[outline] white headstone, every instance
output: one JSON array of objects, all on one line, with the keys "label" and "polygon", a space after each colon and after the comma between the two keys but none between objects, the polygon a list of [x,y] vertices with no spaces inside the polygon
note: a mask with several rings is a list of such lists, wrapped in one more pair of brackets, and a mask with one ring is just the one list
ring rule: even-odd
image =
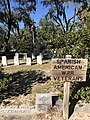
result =
[{"label": "white headstone", "polygon": [[43,56],[39,55],[37,57],[37,64],[42,64],[42,57]]},{"label": "white headstone", "polygon": [[33,53],[32,54],[32,60],[36,58],[35,57]]},{"label": "white headstone", "polygon": [[23,53],[23,57],[25,61],[27,58],[27,53]]},{"label": "white headstone", "polygon": [[16,54],[14,55],[19,57],[19,53],[14,53]]},{"label": "white headstone", "polygon": [[19,65],[19,57],[18,56],[14,56],[14,65]]},{"label": "white headstone", "polygon": [[3,66],[7,66],[7,60],[6,56],[2,56],[2,64]]},{"label": "white headstone", "polygon": [[52,108],[52,97],[50,93],[39,93],[37,94],[36,95],[36,109],[39,111],[47,111],[51,106]]},{"label": "white headstone", "polygon": [[26,60],[26,65],[30,65],[31,67],[31,58],[29,56]]}]

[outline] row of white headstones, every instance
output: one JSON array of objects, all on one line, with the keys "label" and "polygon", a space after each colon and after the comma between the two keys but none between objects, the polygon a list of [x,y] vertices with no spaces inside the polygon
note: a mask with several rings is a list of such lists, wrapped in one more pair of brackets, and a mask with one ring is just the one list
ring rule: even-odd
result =
[{"label": "row of white headstones", "polygon": [[[27,57],[27,53],[24,53],[26,54],[22,54],[24,55],[23,59],[26,60],[26,65],[30,65],[31,67],[31,63],[34,58],[35,60],[35,57],[32,53],[32,59],[31,57]],[[14,60],[14,65],[19,65],[20,63],[19,57],[19,53],[15,53]],[[7,61],[7,57],[6,56],[2,56],[2,64],[1,62],[2,66],[7,66],[8,65]],[[37,56],[37,64],[42,64],[42,59],[43,57],[41,53]]]}]

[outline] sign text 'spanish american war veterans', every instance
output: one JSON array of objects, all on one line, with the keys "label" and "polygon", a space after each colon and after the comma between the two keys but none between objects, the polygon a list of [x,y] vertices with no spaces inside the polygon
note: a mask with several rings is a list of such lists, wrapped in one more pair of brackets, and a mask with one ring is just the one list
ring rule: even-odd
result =
[{"label": "sign text 'spanish american war veterans'", "polygon": [[59,59],[60,58],[58,58],[56,59],[52,59],[52,77],[54,80],[67,81],[72,81],[70,82],[75,81],[85,81],[86,79],[87,64],[87,59],[72,59],[64,58],[66,59],[62,58]]}]

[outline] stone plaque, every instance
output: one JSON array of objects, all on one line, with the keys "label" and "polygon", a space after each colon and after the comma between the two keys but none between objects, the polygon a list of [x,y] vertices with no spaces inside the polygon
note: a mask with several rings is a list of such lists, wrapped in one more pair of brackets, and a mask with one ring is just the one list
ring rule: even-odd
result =
[{"label": "stone plaque", "polygon": [[36,109],[39,111],[47,111],[51,106],[52,108],[52,97],[50,93],[39,93],[37,94],[36,95]]},{"label": "stone plaque", "polygon": [[3,66],[7,66],[7,60],[6,56],[2,56],[2,64]]},{"label": "stone plaque", "polygon": [[[11,115],[22,115],[25,114],[23,115],[28,114],[32,114],[30,113],[34,110],[35,112],[35,110],[34,106],[21,106],[19,107],[7,107],[3,108],[5,107],[0,108],[0,115],[6,115],[4,114]],[[1,120],[1,119],[0,118],[0,120]]]},{"label": "stone plaque", "polygon": [[26,65],[30,65],[31,67],[31,58],[29,56],[26,60]]}]

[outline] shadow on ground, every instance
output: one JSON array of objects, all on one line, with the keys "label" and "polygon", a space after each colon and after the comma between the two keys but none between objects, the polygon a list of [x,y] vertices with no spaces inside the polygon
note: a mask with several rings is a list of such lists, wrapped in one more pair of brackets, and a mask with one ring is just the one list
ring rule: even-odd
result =
[{"label": "shadow on ground", "polygon": [[25,95],[31,92],[33,84],[33,83],[38,82],[42,83],[47,81],[48,79],[47,75],[46,77],[43,71],[38,71],[32,70],[34,71],[24,72],[25,71],[15,73],[13,74],[7,75],[9,74],[5,75],[5,74],[1,72],[0,75],[0,102],[3,102],[1,101],[12,96],[17,96],[21,94],[24,94]]},{"label": "shadow on ground", "polygon": [[[78,95],[77,99],[73,97],[77,94],[77,92],[83,88],[89,87],[90,89],[90,68],[88,68],[87,72],[86,81],[84,82],[78,82],[73,84],[72,86],[73,90],[71,95],[70,98],[69,112],[69,117],[73,114],[75,106],[76,105],[78,101],[82,99],[80,95]],[[85,89],[83,89],[84,91],[85,93]],[[90,94],[89,95],[90,97]],[[84,95],[84,97],[85,97],[85,96]]]}]

